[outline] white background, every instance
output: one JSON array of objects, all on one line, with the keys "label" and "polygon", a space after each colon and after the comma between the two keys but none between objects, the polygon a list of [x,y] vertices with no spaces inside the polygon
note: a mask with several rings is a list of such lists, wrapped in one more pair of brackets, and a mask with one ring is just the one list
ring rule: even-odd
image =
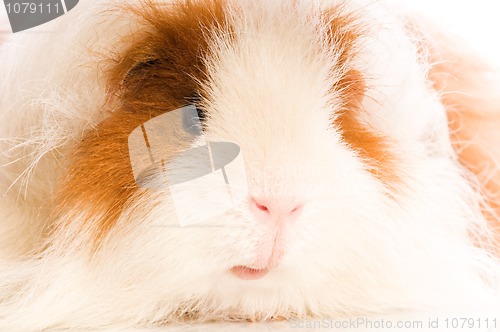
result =
[{"label": "white background", "polygon": [[462,36],[467,43],[473,48],[477,50],[496,64],[500,64],[500,0],[397,0],[393,0],[393,2],[415,9],[431,19],[446,31]]},{"label": "white background", "polygon": [[[500,64],[500,40],[499,36],[500,30],[500,0],[388,0],[403,6],[414,9],[423,13],[448,31],[461,36],[474,48],[487,57],[499,64]],[[0,31],[4,30],[10,32],[7,20],[5,7],[0,3]],[[34,29],[43,30],[43,26]]]}]

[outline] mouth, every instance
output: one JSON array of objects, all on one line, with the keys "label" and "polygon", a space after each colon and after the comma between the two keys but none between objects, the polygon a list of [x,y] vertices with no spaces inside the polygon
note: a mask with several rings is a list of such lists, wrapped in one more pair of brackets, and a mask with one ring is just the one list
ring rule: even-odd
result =
[{"label": "mouth", "polygon": [[261,269],[255,269],[245,266],[235,266],[230,269],[230,272],[238,278],[244,280],[257,280],[262,278],[267,275],[268,271],[269,273],[269,268]]}]

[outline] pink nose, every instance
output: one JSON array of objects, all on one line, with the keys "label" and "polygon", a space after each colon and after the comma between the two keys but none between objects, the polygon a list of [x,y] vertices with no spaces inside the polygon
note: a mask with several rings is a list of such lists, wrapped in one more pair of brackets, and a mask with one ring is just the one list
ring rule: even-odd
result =
[{"label": "pink nose", "polygon": [[297,204],[290,200],[290,201],[281,200],[277,201],[273,201],[261,199],[257,199],[251,196],[250,201],[250,208],[255,217],[260,220],[267,222],[293,222],[299,217],[302,212],[303,208],[303,204]]}]

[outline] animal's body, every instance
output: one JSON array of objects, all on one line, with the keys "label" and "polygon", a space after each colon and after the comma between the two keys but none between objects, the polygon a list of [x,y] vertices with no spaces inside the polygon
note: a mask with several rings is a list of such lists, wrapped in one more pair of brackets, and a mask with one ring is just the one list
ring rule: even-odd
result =
[{"label": "animal's body", "polygon": [[[112,2],[106,1],[81,1],[75,9],[45,26],[52,33],[12,35],[0,47],[0,195],[0,327],[22,329],[61,327],[110,327],[155,325],[187,319],[200,321],[351,316],[405,311],[466,310],[499,305],[499,282],[497,200],[499,150],[495,143],[500,125],[496,84],[475,59],[414,20],[377,1],[236,1]],[[176,224],[176,209],[192,210],[195,216],[205,215],[188,201],[174,204],[166,188],[149,189],[138,185],[132,171],[128,141],[131,132],[153,118],[193,103],[198,107],[204,135],[209,141],[233,142],[241,149],[247,183],[232,183],[234,193],[242,198],[236,208],[217,217],[218,227],[157,227]],[[183,189],[194,201],[201,202],[222,196],[222,188],[188,186]],[[165,143],[166,159],[200,142],[182,141],[175,135]]]}]

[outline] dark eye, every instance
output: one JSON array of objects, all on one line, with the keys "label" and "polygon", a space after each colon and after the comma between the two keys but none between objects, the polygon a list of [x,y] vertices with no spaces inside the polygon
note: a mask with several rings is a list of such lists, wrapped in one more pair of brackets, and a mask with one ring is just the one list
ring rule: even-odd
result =
[{"label": "dark eye", "polygon": [[206,117],[206,111],[201,108],[200,106],[196,105],[196,109],[198,117],[202,125],[205,123]]},{"label": "dark eye", "polygon": [[195,108],[199,119],[202,124],[205,120],[206,116],[206,112],[202,108],[200,105],[201,103],[201,97],[199,93],[198,92],[194,92],[192,96],[188,98],[189,104],[194,105]]},{"label": "dark eye", "polygon": [[154,69],[160,67],[162,62],[158,59],[150,59],[152,60],[148,60],[140,62],[133,66],[127,73],[125,77],[124,81],[127,82],[129,78],[135,75],[139,74],[140,78],[145,78],[141,76],[145,76],[147,72],[149,72]]},{"label": "dark eye", "polygon": [[[169,84],[162,84],[163,82],[161,74],[165,66],[169,66],[168,61],[153,58],[139,62],[132,67],[125,76],[124,83],[134,86],[139,87],[146,92],[150,89],[156,89],[156,91],[160,91],[159,96],[158,105],[163,112],[173,111],[173,109],[167,109],[161,105],[161,100],[168,96]],[[189,95],[181,97],[178,101],[189,105],[182,108],[182,128],[191,135],[198,136],[202,134],[206,116],[206,112],[199,106],[201,98],[198,92],[194,91]],[[184,83],[182,79],[179,79],[172,83],[176,90]]]},{"label": "dark eye", "polygon": [[189,133],[194,136],[199,136],[203,133],[204,117],[204,112],[198,107],[194,104],[184,107],[182,113],[182,120],[183,128]]}]

